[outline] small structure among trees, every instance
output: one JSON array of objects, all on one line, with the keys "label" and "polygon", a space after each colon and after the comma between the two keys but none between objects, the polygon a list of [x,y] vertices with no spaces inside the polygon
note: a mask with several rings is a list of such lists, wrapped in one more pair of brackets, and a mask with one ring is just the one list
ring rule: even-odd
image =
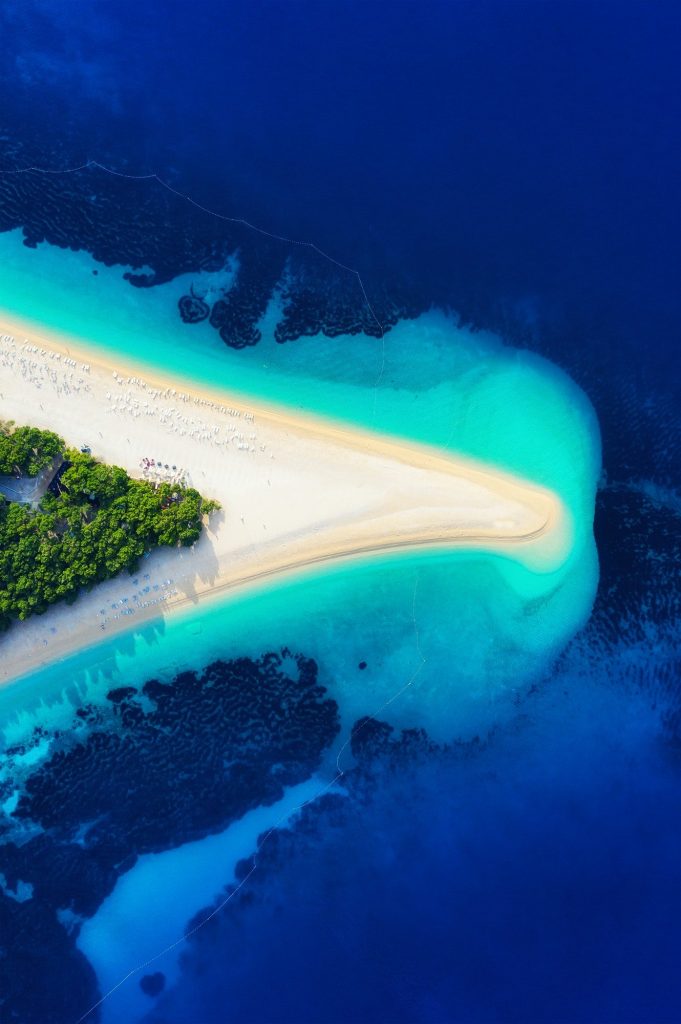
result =
[{"label": "small structure among trees", "polygon": [[37,506],[63,463],[64,442],[57,434],[32,427],[22,427],[14,429],[13,421],[0,421],[0,495],[8,500]]}]

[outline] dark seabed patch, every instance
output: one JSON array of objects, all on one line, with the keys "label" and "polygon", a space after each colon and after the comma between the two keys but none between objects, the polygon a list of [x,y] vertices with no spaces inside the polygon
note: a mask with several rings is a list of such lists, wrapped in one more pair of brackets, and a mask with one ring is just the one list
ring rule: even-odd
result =
[{"label": "dark seabed patch", "polygon": [[[130,869],[141,854],[161,851],[222,830],[252,808],[277,802],[286,788],[311,776],[339,729],[337,708],[317,682],[317,665],[309,659],[287,652],[213,663],[201,671],[182,673],[166,684],[151,679],[139,691],[123,686],[109,692],[107,709],[80,707],[76,715],[88,723],[84,734],[65,731],[53,738],[54,753],[28,776],[0,851],[0,870],[4,879],[4,894],[0,894],[4,956],[0,959],[0,987],[8,1016],[1,1019],[40,1023],[74,1021],[99,998],[92,968],[74,945],[80,921],[93,915],[122,873]],[[33,896],[21,903],[7,892],[31,885]],[[11,758],[25,751],[9,751],[9,778],[12,782]],[[144,983],[160,992],[158,980]],[[40,985],[31,984],[31,977],[45,979]]]},{"label": "dark seabed patch", "polygon": [[[0,167],[0,232],[21,228],[25,245],[35,249],[42,241],[73,251],[84,250],[106,266],[127,266],[124,276],[132,287],[147,288],[163,284],[180,275],[221,271],[237,258],[236,276],[210,304],[193,286],[178,302],[177,314],[186,325],[208,320],[227,347],[238,349],[254,346],[261,340],[260,322],[273,298],[281,301],[281,313],[273,334],[279,344],[318,334],[331,338],[344,334],[380,338],[403,317],[415,316],[430,304],[396,279],[390,288],[324,256],[314,246],[279,238],[236,221],[203,211],[153,177],[149,181],[108,172],[96,163],[65,174],[46,174],[34,169],[17,174],[1,172],[24,166],[28,157],[15,152],[13,166]],[[58,152],[44,151],[36,166],[50,168],[63,163]]]}]

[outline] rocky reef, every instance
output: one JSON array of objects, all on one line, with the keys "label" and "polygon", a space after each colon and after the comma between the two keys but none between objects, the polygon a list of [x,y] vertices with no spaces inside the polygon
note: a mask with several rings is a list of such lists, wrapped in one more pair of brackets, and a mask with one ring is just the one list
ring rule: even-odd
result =
[{"label": "rocky reef", "polygon": [[[80,922],[91,915],[140,854],[164,850],[221,830],[253,807],[278,801],[286,787],[306,779],[318,766],[322,755],[339,731],[338,709],[317,683],[317,666],[311,659],[286,652],[212,663],[200,671],[185,671],[167,683],[149,679],[140,691],[124,685],[108,692],[106,706],[80,708],[76,718],[88,724],[84,736],[74,741],[66,731],[53,737],[54,752],[28,776],[0,850],[0,930],[3,955],[0,959],[1,1020],[41,1024],[74,1020],[98,999],[94,972],[74,944]],[[159,992],[163,980],[153,975],[141,979],[148,994]],[[35,976],[45,980],[39,988],[29,982]],[[8,751],[9,769],[12,757],[23,751]]]}]

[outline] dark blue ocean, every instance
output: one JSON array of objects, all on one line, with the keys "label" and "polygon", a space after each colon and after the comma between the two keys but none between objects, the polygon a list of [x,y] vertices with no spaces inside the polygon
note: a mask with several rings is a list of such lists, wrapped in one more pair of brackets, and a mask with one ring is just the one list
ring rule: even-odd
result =
[{"label": "dark blue ocean", "polygon": [[[89,252],[102,264],[131,266],[129,286],[143,293],[191,271],[213,271],[238,252],[239,290],[211,309],[210,326],[232,347],[256,357],[260,317],[286,272],[293,276],[286,316],[277,326],[283,364],[299,339],[348,335],[348,364],[355,338],[390,346],[393,329],[435,307],[555,362],[585,390],[600,423],[604,463],[594,511],[601,580],[590,619],[541,678],[516,696],[513,711],[475,735],[440,743],[416,729],[399,732],[372,721],[356,733],[343,782],[267,837],[254,862],[247,846],[236,873],[195,918],[172,971],[161,956],[123,983],[143,993],[146,1024],[492,1024],[671,1024],[681,1018],[681,260],[681,8],[677,3],[505,0],[286,2],[6,0],[0,13],[0,232],[22,230],[26,244]],[[311,777],[330,755],[339,729],[336,707],[304,651],[236,655],[208,670],[197,640],[192,673],[179,674],[173,687],[148,680],[142,702],[119,686],[108,695],[109,711],[83,703],[77,741],[65,739],[31,769],[31,756],[48,733],[11,752],[0,787],[0,1021],[34,1024],[129,1020],[120,991],[107,998],[76,936],[135,862],[203,839]],[[240,765],[228,788],[217,788],[201,753],[218,739]],[[205,299],[191,292],[179,309],[185,322],[209,316]],[[285,264],[282,238],[315,243]],[[132,965],[122,957],[106,977],[124,977]],[[254,724],[243,709],[257,705],[263,720]],[[249,225],[205,216],[199,206]],[[11,773],[21,760],[21,796]]]}]

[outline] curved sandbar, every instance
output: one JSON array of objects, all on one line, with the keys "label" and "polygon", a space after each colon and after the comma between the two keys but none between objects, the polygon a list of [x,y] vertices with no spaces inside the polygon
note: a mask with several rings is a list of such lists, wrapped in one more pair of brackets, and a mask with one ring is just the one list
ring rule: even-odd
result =
[{"label": "curved sandbar", "polygon": [[274,574],[301,570],[318,562],[420,546],[466,546],[507,553],[539,571],[554,571],[569,554],[571,533],[564,506],[552,492],[473,461],[450,457],[424,445],[410,444],[218,390],[199,390],[150,370],[110,363],[66,337],[3,318],[0,324],[0,417],[55,430],[73,445],[89,444],[96,456],[140,476],[143,458],[181,468],[202,494],[219,499],[224,510],[193,550],[157,552],[144,562],[139,575],[147,575],[148,599],[125,601],[133,588],[127,574],[82,594],[75,606],[54,608],[44,616],[16,626],[2,640],[1,680],[7,680],[107,636],[213,592],[244,587]]}]

